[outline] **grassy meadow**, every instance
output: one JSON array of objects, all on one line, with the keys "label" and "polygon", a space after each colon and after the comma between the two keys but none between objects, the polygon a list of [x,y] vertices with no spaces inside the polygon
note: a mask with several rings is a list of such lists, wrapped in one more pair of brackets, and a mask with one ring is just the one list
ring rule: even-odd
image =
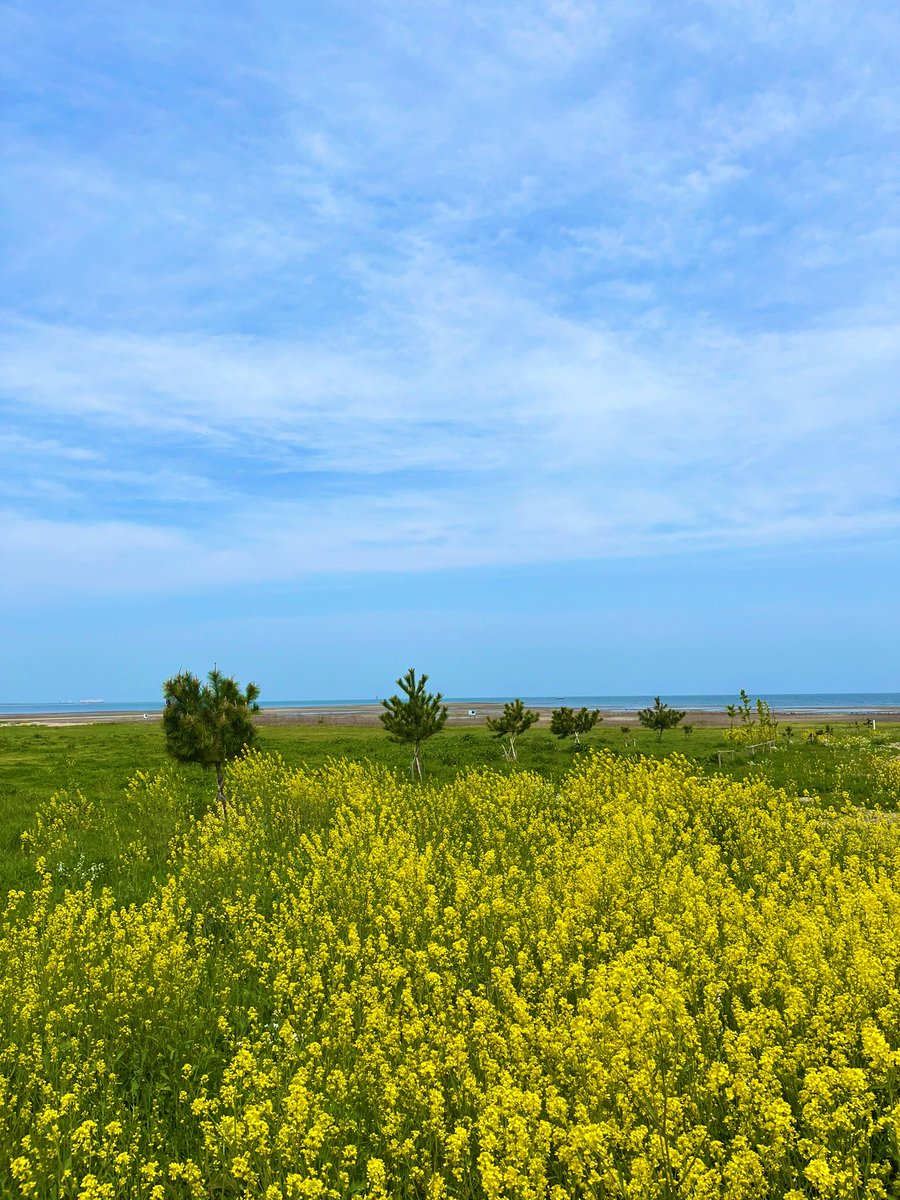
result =
[{"label": "grassy meadow", "polygon": [[373,726],[263,725],[258,751],[230,769],[231,808],[223,819],[209,773],[167,761],[159,725],[141,724],[0,728],[0,884],[8,894],[0,925],[0,1195],[79,1200],[185,1197],[441,1197],[564,1200],[569,1197],[883,1198],[900,1196],[900,832],[891,815],[900,807],[900,728],[837,727],[810,744],[803,729],[765,754],[716,757],[729,747],[720,728],[665,734],[600,725],[580,751],[538,727],[519,739],[519,763],[510,764],[484,728],[454,727],[425,744],[425,784],[408,781],[408,751]]},{"label": "grassy meadow", "polygon": [[[545,720],[518,740],[518,763],[507,763],[497,739],[482,726],[451,726],[424,745],[426,782],[434,786],[450,783],[460,772],[488,767],[502,774],[531,770],[549,780],[560,781],[585,752],[604,749],[623,757],[682,755],[703,771],[738,779],[761,776],[792,794],[815,796],[827,806],[900,807],[900,789],[892,777],[885,780],[883,767],[896,752],[891,744],[900,740],[900,726],[881,726],[875,735],[859,724],[812,725],[795,727],[789,743],[782,735],[777,752],[734,753],[722,727],[698,727],[687,737],[680,728],[665,733],[662,740],[633,721],[624,732],[620,723],[602,723],[578,746],[550,735]],[[126,801],[128,784],[139,771],[152,776],[161,771],[176,783],[188,811],[197,817],[210,805],[216,788],[210,774],[195,765],[180,765],[167,758],[160,724],[133,722],[68,726],[0,725],[0,892],[34,883],[33,856],[23,853],[22,834],[29,829],[40,806],[46,806],[55,793],[82,794],[105,819],[107,838],[87,820],[71,825],[71,853],[108,876],[117,872],[116,846],[131,835],[149,815],[132,811]],[[408,769],[410,752],[373,725],[302,724],[261,725],[257,750],[282,757],[287,766],[317,770],[333,759],[383,766],[403,777]],[[149,882],[156,867],[164,868],[169,828],[161,826],[159,851],[132,882],[138,889]],[[818,730],[823,734],[811,745],[806,736]]]}]

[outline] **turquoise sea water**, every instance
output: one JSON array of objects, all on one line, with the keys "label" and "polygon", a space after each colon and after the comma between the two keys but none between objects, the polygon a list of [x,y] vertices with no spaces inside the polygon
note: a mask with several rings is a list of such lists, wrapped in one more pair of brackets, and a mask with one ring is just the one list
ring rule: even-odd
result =
[{"label": "turquoise sea water", "polygon": [[[874,712],[887,709],[900,709],[900,692],[841,692],[837,693],[762,693],[761,697],[776,711],[811,712]],[[65,700],[0,703],[0,715],[15,716],[42,713],[88,714],[118,711],[158,713],[162,708],[161,700],[125,701],[89,698],[82,700]],[[635,711],[653,703],[651,695],[586,695],[582,696],[548,695],[523,697],[527,704],[540,707],[583,706],[609,711]],[[737,703],[737,695],[713,694],[665,694],[661,699],[675,707],[698,711],[723,711],[728,704]],[[340,700],[262,700],[263,709],[298,708],[312,709],[339,707],[355,708],[376,703],[380,697]],[[448,703],[478,705],[502,703],[514,697],[463,697],[445,697]]]}]

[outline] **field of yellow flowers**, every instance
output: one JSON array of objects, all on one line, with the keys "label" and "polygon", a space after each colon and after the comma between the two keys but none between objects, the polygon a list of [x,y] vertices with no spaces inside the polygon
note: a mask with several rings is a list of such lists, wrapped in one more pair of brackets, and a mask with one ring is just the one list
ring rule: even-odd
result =
[{"label": "field of yellow flowers", "polygon": [[[468,773],[442,788],[411,786],[384,770],[337,762],[315,772],[289,769],[275,757],[251,755],[232,768],[230,815],[183,816],[163,877],[146,900],[124,907],[98,883],[61,884],[54,871],[73,818],[63,797],[43,806],[26,840],[43,882],[30,893],[11,893],[0,930],[0,1195],[43,1198],[334,1197],[636,1198],[893,1197],[900,1193],[900,827],[795,801],[766,783],[703,777],[684,759],[653,760],[588,755],[560,785],[531,774]],[[131,801],[146,814],[178,805],[165,778],[138,777]],[[139,836],[121,850],[137,862],[149,852]]]}]

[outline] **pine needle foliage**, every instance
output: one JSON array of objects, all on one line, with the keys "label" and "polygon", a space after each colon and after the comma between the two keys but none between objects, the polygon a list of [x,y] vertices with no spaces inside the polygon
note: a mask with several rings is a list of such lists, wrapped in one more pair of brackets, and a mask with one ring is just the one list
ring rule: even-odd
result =
[{"label": "pine needle foliage", "polygon": [[422,779],[421,749],[422,742],[442,730],[447,719],[448,711],[441,693],[428,693],[425,688],[429,676],[424,673],[417,679],[415,670],[411,667],[405,675],[396,681],[404,696],[394,695],[382,702],[385,712],[379,715],[383,726],[395,741],[409,743],[415,748],[410,768],[410,774]]},{"label": "pine needle foliage", "polygon": [[643,709],[638,712],[638,719],[643,726],[656,731],[656,740],[661,742],[663,732],[670,728],[674,728],[686,715],[686,710],[677,710],[662,702],[658,695],[654,700],[654,706]]},{"label": "pine needle foliage", "polygon": [[259,686],[250,682],[244,691],[233,677],[226,677],[215,667],[208,675],[208,682],[204,685],[196,675],[184,670],[166,680],[163,686],[165,704],[162,721],[166,739],[166,751],[178,761],[215,768],[217,782],[217,799],[225,812],[227,805],[224,783],[224,765],[253,744],[257,733],[250,717],[258,711]]},{"label": "pine needle foliage", "polygon": [[507,743],[503,751],[509,761],[517,761],[516,739],[539,720],[539,715],[536,711],[525,708],[521,697],[513,701],[505,703],[501,716],[497,718],[487,718],[486,725],[500,739],[507,738]]},{"label": "pine needle foliage", "polygon": [[552,711],[550,728],[551,732],[562,740],[571,736],[574,737],[576,744],[580,745],[580,736],[590,732],[598,722],[603,721],[599,709],[589,710],[583,706],[578,712],[569,707],[564,706]]}]

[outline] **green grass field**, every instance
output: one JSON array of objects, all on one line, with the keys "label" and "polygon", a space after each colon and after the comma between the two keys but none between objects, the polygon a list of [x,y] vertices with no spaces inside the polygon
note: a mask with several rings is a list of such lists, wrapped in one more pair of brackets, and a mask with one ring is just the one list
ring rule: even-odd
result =
[{"label": "green grass field", "polygon": [[[70,801],[68,844],[76,845],[85,870],[99,863],[102,878],[125,889],[127,897],[140,896],[163,863],[173,814],[154,814],[127,797],[127,786],[138,771],[150,776],[164,770],[181,798],[182,816],[199,815],[213,801],[215,780],[199,767],[178,765],[167,758],[161,726],[125,723],[62,727],[10,726],[0,727],[0,890],[30,887],[35,878],[33,856],[23,851],[22,836],[58,792],[85,799],[84,828],[79,830],[79,801]],[[718,753],[730,749],[722,728],[697,728],[687,737],[680,728],[666,733],[661,741],[635,723],[624,733],[619,725],[600,725],[579,749],[552,736],[546,728],[535,728],[518,740],[518,763],[507,763],[499,743],[484,727],[452,727],[424,744],[425,784],[447,784],[462,771],[488,766],[503,774],[529,770],[556,782],[590,749],[605,748],[624,756],[686,756],[703,775],[718,773],[737,779],[758,775],[793,794],[818,796],[825,805],[899,808],[900,800],[890,779],[881,782],[872,765],[898,753],[890,744],[900,739],[900,727],[884,726],[874,735],[854,725],[835,726],[833,733],[810,745],[803,730],[766,753],[727,755],[719,765]],[[404,775],[411,758],[406,747],[392,742],[378,726],[296,725],[260,727],[258,750],[281,756],[288,766],[320,767],[335,758],[374,763]],[[159,855],[142,865],[128,887],[112,865],[139,825],[156,820],[159,828]]]}]

